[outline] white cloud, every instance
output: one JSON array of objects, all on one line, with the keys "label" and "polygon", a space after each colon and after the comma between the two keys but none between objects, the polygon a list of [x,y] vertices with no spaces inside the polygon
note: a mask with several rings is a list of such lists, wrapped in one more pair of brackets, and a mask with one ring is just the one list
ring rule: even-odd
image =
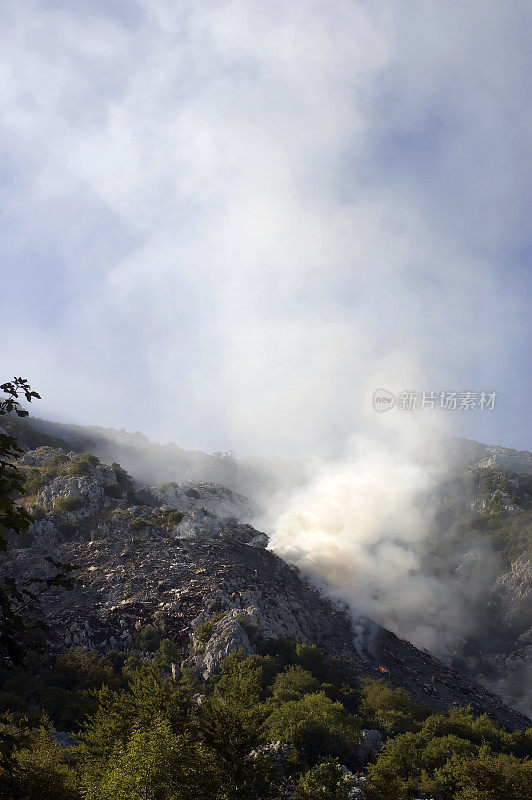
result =
[{"label": "white cloud", "polygon": [[[520,49],[511,47],[517,26],[505,32],[500,3],[436,5],[412,2],[406,14],[390,3],[318,2],[202,2],[191,4],[146,0],[127,11],[35,2],[4,4],[2,85],[5,89],[2,132],[10,185],[3,198],[9,231],[3,234],[15,255],[30,247],[38,270],[43,253],[62,261],[68,305],[52,317],[46,334],[30,322],[12,351],[13,369],[27,371],[60,416],[145,428],[153,435],[207,448],[233,446],[242,451],[285,452],[333,449],[360,424],[375,371],[390,388],[406,388],[414,362],[418,380],[439,382],[439,388],[485,388],[458,382],[494,378],[493,356],[507,352],[517,327],[508,315],[516,300],[501,291],[497,260],[514,221],[507,202],[520,176],[507,144],[523,153],[524,141],[512,126],[523,98]],[[421,175],[415,153],[431,146],[430,177]],[[65,369],[77,392],[61,398]],[[93,386],[119,384],[95,398]],[[482,192],[478,211],[471,201],[471,191]],[[157,397],[157,412],[145,419]]]}]

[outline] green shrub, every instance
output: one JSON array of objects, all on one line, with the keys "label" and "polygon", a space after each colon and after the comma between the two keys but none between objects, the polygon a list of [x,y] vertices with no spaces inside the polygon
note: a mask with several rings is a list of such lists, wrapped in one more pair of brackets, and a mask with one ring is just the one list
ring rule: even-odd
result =
[{"label": "green shrub", "polygon": [[194,632],[194,639],[204,645],[209,641],[216,625],[225,615],[225,611],[220,611],[198,625]]},{"label": "green shrub", "polygon": [[307,645],[299,643],[287,638],[266,639],[258,645],[259,652],[264,655],[268,655],[275,658],[281,668],[291,665],[298,665],[310,672],[320,681],[326,680],[327,676],[327,668],[323,652],[315,645]]},{"label": "green shrub", "polygon": [[92,454],[88,453],[84,453],[72,461],[69,469],[68,474],[72,476],[79,476],[88,474],[92,468],[100,463],[98,458]]},{"label": "green shrub", "polygon": [[[470,742],[453,735],[438,737],[427,741],[422,734],[409,732],[387,741],[374,765],[369,766],[369,774],[378,796],[386,797],[394,791],[400,798],[417,790],[423,781],[437,769],[443,767],[448,760],[455,755],[472,756],[476,754],[478,748]],[[444,789],[443,784],[440,789]]]},{"label": "green shrub", "polygon": [[252,760],[247,756],[261,743],[260,732],[268,711],[262,700],[272,676],[271,669],[273,665],[271,659],[255,656],[243,658],[241,654],[232,654],[222,661],[219,675],[215,678],[213,691],[205,698],[200,710],[200,734],[203,740],[220,755],[228,770],[228,797],[250,800],[257,797],[266,800],[273,795],[276,799],[280,796],[274,792],[275,776],[271,774],[271,760],[265,759]]},{"label": "green shrub", "polygon": [[64,453],[56,453],[50,458],[44,461],[41,468],[47,468],[45,469],[55,470],[59,472],[63,466],[69,462],[69,457]]},{"label": "green shrub", "polygon": [[492,749],[512,752],[515,748],[515,743],[519,737],[506,731],[498,725],[485,714],[475,717],[470,707],[463,708],[450,708],[447,712],[440,714],[432,714],[422,723],[421,732],[426,739],[442,736],[453,735],[480,745],[486,742]]},{"label": "green shrub", "polygon": [[158,667],[169,672],[172,664],[178,664],[181,660],[183,656],[180,646],[168,639],[163,639],[160,643],[154,662]]},{"label": "green shrub", "polygon": [[78,760],[89,779],[92,774],[99,771],[101,764],[106,762],[120,748],[124,748],[135,730],[149,729],[157,718],[166,719],[174,731],[185,731],[195,707],[191,701],[192,694],[199,690],[196,686],[185,678],[175,682],[170,678],[163,678],[155,667],[143,665],[136,669],[131,669],[133,659],[129,658],[124,664],[124,672],[129,680],[129,686],[127,690],[116,692],[104,686],[98,695],[99,707],[92,717],[90,717],[76,736],[79,742]]},{"label": "green shrub", "polygon": [[505,800],[532,800],[532,762],[528,759],[519,761],[514,755],[500,754],[493,754],[487,745],[483,745],[480,749],[478,756],[473,759],[459,758],[455,757],[447,765],[447,769],[453,773],[459,788],[458,792],[455,796],[455,800],[490,800],[501,798]]},{"label": "green shrub", "polygon": [[139,531],[143,530],[148,527],[154,525],[151,521],[137,517],[132,520],[128,525],[128,530],[135,532],[135,531]]},{"label": "green shrub", "polygon": [[169,489],[178,488],[179,484],[175,482],[166,482],[161,484],[157,487],[157,491],[163,493],[169,490]]},{"label": "green shrub", "polygon": [[[409,732],[387,741],[376,761],[367,771],[373,786],[365,791],[371,800],[405,800],[416,793],[446,799],[474,800],[511,799],[525,797],[512,788],[512,772],[515,776],[521,792],[526,770],[531,768],[515,756],[530,752],[530,732],[508,733],[485,715],[475,718],[470,708],[451,708],[447,712],[428,716],[416,732]],[[499,764],[504,776],[499,783],[493,779],[494,794],[488,792],[488,781],[473,783],[470,775],[480,775],[485,765],[487,774],[496,770]]]},{"label": "green shrub", "polygon": [[[269,690],[270,685],[274,678],[276,671],[275,662],[269,657],[254,655],[245,657],[240,653],[234,653],[224,658],[220,666],[220,671],[216,679],[215,694],[228,702],[238,705],[243,705],[247,708],[261,704]],[[265,709],[265,715],[269,712]]]},{"label": "green shrub", "polygon": [[33,468],[29,468],[26,472],[24,480],[24,491],[27,495],[32,496],[38,494],[43,489],[46,484],[46,477],[44,471],[37,467]]},{"label": "green shrub", "polygon": [[62,539],[70,541],[74,539],[78,530],[78,528],[75,523],[73,523],[66,521],[60,517],[53,520],[56,527],[60,533]]},{"label": "green shrub", "polygon": [[33,506],[31,509],[31,513],[35,521],[40,521],[46,518],[46,511],[43,507],[39,506]]},{"label": "green shrub", "polygon": [[100,689],[104,684],[118,689],[120,684],[113,667],[109,656],[103,657],[80,646],[58,656],[54,669],[54,682],[67,689],[78,689],[89,690]]},{"label": "green shrub", "polygon": [[[153,665],[147,666],[140,655],[112,652],[103,657],[78,647],[45,664],[37,655],[29,657],[24,669],[0,666],[0,711],[12,727],[26,715],[35,717],[47,711],[58,729],[76,731],[77,747],[60,750],[45,727],[14,753],[13,772],[0,769],[0,797],[15,800],[81,800],[123,800],[196,800],[211,797],[239,800],[278,800],[285,795],[287,775],[293,780],[294,800],[347,800],[352,785],[338,763],[354,768],[361,721],[335,698],[347,697],[350,703],[352,687],[342,688],[343,673],[328,685],[297,659],[334,678],[329,666],[314,649],[279,640],[264,647],[268,655],[233,654],[222,660],[219,673],[203,684],[184,664],[178,681],[163,676],[181,657],[181,648],[169,640],[161,640],[161,632],[149,624],[136,637],[144,649],[155,654]],[[408,694],[378,681],[366,681],[360,694],[364,720],[382,719],[384,730],[397,729],[397,715],[409,720],[414,729],[389,739],[368,771],[370,782],[363,787],[366,800],[409,800],[423,795],[445,800],[531,800],[531,762],[525,756],[531,749],[532,731],[509,733],[484,715],[476,718],[468,707],[434,714],[413,704]],[[261,754],[261,745],[272,740],[290,744],[288,754],[280,761]],[[200,692],[203,697],[200,706],[192,699]]]},{"label": "green shrub", "polygon": [[254,618],[250,614],[240,613],[236,615],[235,614],[235,618],[244,629],[248,635],[251,640],[254,637],[258,630],[258,625]]},{"label": "green shrub", "polygon": [[130,475],[117,462],[112,462],[111,467],[114,471],[116,476],[116,480],[121,488],[127,491],[132,489],[134,486],[134,482]]},{"label": "green shrub", "polygon": [[91,713],[95,711],[98,703],[93,693],[104,685],[114,688],[120,688],[124,682],[120,674],[121,664],[114,665],[112,652],[102,656],[78,647],[58,656],[54,662],[48,664],[37,657],[26,659],[24,668],[12,668],[0,675],[0,712],[9,710],[19,712],[17,719],[24,714],[28,714],[32,717],[38,716],[43,710],[52,721],[55,727],[62,730],[74,730]]},{"label": "green shrub", "polygon": [[25,493],[31,496],[38,493],[49,483],[59,475],[64,472],[63,466],[70,461],[65,453],[57,454],[46,460],[38,467],[26,467],[25,472],[24,487]]},{"label": "green shrub", "polygon": [[299,699],[306,694],[318,692],[320,688],[320,683],[312,674],[298,665],[294,665],[287,668],[285,672],[277,675],[272,686],[272,692],[275,699],[283,702]]},{"label": "green shrub", "polygon": [[82,508],[84,504],[82,498],[78,496],[73,497],[56,497],[53,502],[54,510],[61,512],[72,512]]},{"label": "green shrub", "polygon": [[142,627],[141,631],[136,634],[135,641],[139,648],[146,652],[153,652],[157,651],[161,643],[161,633],[155,626],[147,625]]},{"label": "green shrub", "polygon": [[479,537],[486,538],[491,548],[497,552],[503,569],[508,569],[513,561],[523,553],[527,552],[532,535],[532,511],[526,508],[517,512],[497,511],[493,509],[484,514],[476,514],[470,511],[461,511],[456,513],[454,522],[446,532],[445,536],[434,548],[434,553],[445,560],[452,558],[453,554],[459,551],[464,551],[474,546]]},{"label": "green shrub", "polygon": [[359,713],[367,727],[380,729],[389,735],[393,735],[418,730],[421,721],[430,713],[413,702],[408,692],[402,688],[393,689],[381,679],[367,679],[362,682],[361,689],[361,700],[359,708]]},{"label": "green shrub", "polygon": [[104,492],[106,496],[118,499],[122,497],[122,490],[118,482],[107,482],[103,484]]},{"label": "green shrub", "polygon": [[172,510],[167,513],[166,518],[166,522],[168,526],[176,527],[182,520],[184,516],[183,512],[176,510]]},{"label": "green shrub", "polygon": [[295,655],[296,663],[313,674],[318,680],[325,680],[327,671],[326,668],[325,657],[323,651],[315,645],[308,645],[300,643],[296,643],[295,648]]}]

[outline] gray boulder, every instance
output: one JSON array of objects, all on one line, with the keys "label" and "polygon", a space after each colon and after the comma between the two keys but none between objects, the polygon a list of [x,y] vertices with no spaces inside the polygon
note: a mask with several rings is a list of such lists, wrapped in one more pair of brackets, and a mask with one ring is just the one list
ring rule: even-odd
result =
[{"label": "gray boulder", "polygon": [[380,730],[370,729],[363,729],[361,732],[361,740],[356,752],[356,759],[359,770],[361,769],[376,758],[383,745],[383,735]]}]

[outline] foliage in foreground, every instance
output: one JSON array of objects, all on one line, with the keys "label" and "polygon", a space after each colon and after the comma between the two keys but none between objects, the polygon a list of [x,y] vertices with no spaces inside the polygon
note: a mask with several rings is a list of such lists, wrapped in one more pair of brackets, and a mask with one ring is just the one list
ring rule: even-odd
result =
[{"label": "foliage in foreground", "polygon": [[[36,660],[26,683],[20,682],[19,708],[12,711],[12,726],[20,725],[27,714],[46,707],[49,715],[16,752],[11,767],[0,773],[0,797],[9,800],[194,800],[211,797],[220,800],[281,800],[288,786],[297,800],[347,800],[353,784],[344,767],[357,771],[356,751],[361,727],[379,727],[387,737],[384,748],[367,771],[369,780],[363,789],[368,800],[404,800],[425,795],[442,800],[531,800],[532,770],[530,755],[532,731],[509,733],[484,715],[476,718],[470,709],[454,709],[438,714],[413,703],[405,690],[391,688],[382,680],[367,680],[358,687],[346,686],[340,664],[327,663],[318,649],[284,641],[265,642],[262,654],[244,658],[236,654],[226,658],[218,675],[205,685],[184,668],[178,681],[170,678],[169,643],[162,642],[151,665],[115,652],[102,657],[79,648],[60,657],[40,675]],[[77,745],[62,749],[52,740],[53,729],[68,720],[76,735]],[[4,707],[16,706],[15,681],[6,673],[1,677]],[[268,744],[275,741],[288,745],[282,756],[268,756]]]}]

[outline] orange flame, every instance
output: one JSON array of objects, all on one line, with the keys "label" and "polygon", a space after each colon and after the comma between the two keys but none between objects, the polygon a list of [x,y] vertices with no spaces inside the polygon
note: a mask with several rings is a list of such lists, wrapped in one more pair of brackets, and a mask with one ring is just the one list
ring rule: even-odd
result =
[{"label": "orange flame", "polygon": [[380,665],[379,664],[378,669],[381,673],[388,673],[388,669],[382,665]]}]

